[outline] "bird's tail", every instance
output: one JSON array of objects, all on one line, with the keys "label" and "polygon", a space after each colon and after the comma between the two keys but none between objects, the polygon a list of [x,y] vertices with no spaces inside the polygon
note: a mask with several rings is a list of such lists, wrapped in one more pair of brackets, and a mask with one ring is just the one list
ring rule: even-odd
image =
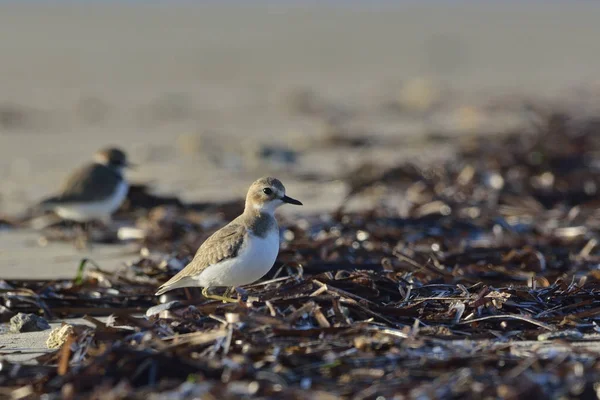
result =
[{"label": "bird's tail", "polygon": [[42,211],[53,210],[55,207],[58,200],[58,198],[56,197],[50,197],[45,199],[38,203],[36,208]]},{"label": "bird's tail", "polygon": [[168,286],[163,285],[159,287],[159,289],[155,294],[155,296],[159,296],[172,289]]},{"label": "bird's tail", "polygon": [[158,290],[155,294],[157,296],[164,294],[164,293],[177,288],[188,287],[198,286],[196,281],[191,278],[187,277],[183,277],[183,278],[175,280],[175,282],[173,278],[164,284],[160,286]]}]

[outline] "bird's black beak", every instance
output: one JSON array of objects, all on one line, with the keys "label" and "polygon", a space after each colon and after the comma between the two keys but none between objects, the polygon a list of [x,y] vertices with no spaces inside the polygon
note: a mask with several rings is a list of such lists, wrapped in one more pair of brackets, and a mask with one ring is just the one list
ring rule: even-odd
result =
[{"label": "bird's black beak", "polygon": [[134,169],[138,168],[137,167],[137,164],[132,163],[128,162],[127,161],[124,165],[125,168]]},{"label": "bird's black beak", "polygon": [[280,199],[284,202],[289,204],[298,205],[303,205],[302,202],[301,202],[297,200],[287,196],[288,195],[285,195]]}]

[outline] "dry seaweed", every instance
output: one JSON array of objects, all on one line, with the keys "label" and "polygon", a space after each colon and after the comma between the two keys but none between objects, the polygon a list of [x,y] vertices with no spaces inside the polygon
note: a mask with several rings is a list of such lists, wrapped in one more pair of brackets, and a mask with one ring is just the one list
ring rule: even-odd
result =
[{"label": "dry seaweed", "polygon": [[[348,182],[350,198],[376,185],[404,193],[402,204],[358,212],[339,212],[296,220],[282,227],[282,249],[275,267],[262,281],[238,290],[238,303],[207,302],[193,289],[173,291],[161,301],[177,301],[145,318],[141,316],[160,299],[153,297],[156,287],[189,261],[193,248],[217,227],[206,224],[200,210],[162,205],[144,215],[147,231],[142,258],[117,272],[107,272],[92,263],[83,263],[73,281],[10,280],[1,284],[1,303],[7,312],[38,312],[47,317],[60,318],[86,315],[95,328],[81,329],[56,352],[39,358],[40,366],[19,366],[3,361],[0,376],[2,393],[39,395],[46,392],[57,398],[145,398],[154,396],[225,398],[342,398],[363,399],[390,398],[595,398],[600,371],[598,339],[600,330],[599,214],[596,203],[600,146],[596,120],[576,121],[561,113],[543,116],[533,132],[520,132],[493,139],[472,139],[461,147],[456,162],[420,168],[405,165],[382,171],[371,165]],[[223,220],[236,210],[226,205],[222,209]],[[107,325],[90,316],[111,316]]]}]

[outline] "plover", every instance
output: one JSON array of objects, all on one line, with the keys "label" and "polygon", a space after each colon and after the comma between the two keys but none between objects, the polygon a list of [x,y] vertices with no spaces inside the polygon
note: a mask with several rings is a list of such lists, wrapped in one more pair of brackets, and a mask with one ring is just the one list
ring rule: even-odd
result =
[{"label": "plover", "polygon": [[51,197],[41,202],[41,208],[46,209],[51,209],[62,218],[79,222],[87,222],[93,220],[107,221],[112,213],[116,211],[126,198],[129,186],[123,175],[123,169],[131,165],[127,160],[126,154],[118,148],[106,148],[97,152],[94,157],[94,162],[82,167],[74,172],[65,182],[58,196]]},{"label": "plover", "polygon": [[209,287],[236,287],[254,282],[264,276],[274,264],[279,250],[279,228],[274,214],[276,209],[286,203],[302,206],[301,202],[287,196],[283,184],[277,179],[270,177],[263,177],[252,184],[247,192],[244,213],[213,234],[200,246],[191,262],[177,274],[159,288],[155,295],[160,295],[173,289],[187,287],[203,287],[203,297],[227,300],[227,298],[209,295],[207,291]]}]

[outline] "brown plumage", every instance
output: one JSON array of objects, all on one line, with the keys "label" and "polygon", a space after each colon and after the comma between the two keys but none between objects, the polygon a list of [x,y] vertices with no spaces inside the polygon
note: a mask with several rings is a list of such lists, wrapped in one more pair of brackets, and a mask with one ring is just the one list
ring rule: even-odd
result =
[{"label": "brown plumage", "polygon": [[[275,178],[266,177],[258,180],[253,183],[248,191],[244,213],[210,236],[198,249],[193,259],[188,265],[159,288],[156,295],[160,295],[168,291],[176,288],[194,286],[201,286],[198,278],[207,268],[225,261],[235,259],[252,238],[258,238],[253,240],[261,240],[266,239],[270,232],[276,231],[274,235],[278,236],[277,222],[274,216],[275,209],[280,205],[285,203],[298,204],[302,203],[286,196],[283,184]],[[274,249],[276,257],[278,247],[278,238]],[[272,265],[265,265],[266,271],[271,267]],[[274,251],[270,247],[267,251]],[[223,281],[229,280],[224,277]]]},{"label": "brown plumage", "polygon": [[121,169],[130,165],[127,160],[126,152],[114,147],[110,147],[97,151],[94,156],[95,162],[77,169],[69,176],[63,184],[58,195],[48,198],[41,202],[42,206],[49,206],[56,203],[62,204],[87,202],[103,200],[113,195],[115,189],[123,179],[121,173]]},{"label": "brown plumage", "polygon": [[44,200],[41,204],[59,203],[63,204],[68,203],[78,203],[82,202],[95,201],[106,198],[112,195],[116,187],[123,178],[118,172],[111,168],[101,164],[90,164],[77,170],[64,182],[58,195]]},{"label": "brown plumage", "polygon": [[194,276],[199,275],[203,270],[212,265],[236,256],[243,243],[245,230],[244,226],[239,221],[239,217],[212,235],[200,246],[191,262],[168,281],[162,285],[156,293],[156,295],[160,295],[177,287],[192,286],[187,284],[187,280]]},{"label": "brown plumage", "polygon": [[124,152],[116,148],[107,148],[95,153],[94,162],[80,168],[70,175],[62,186],[58,194],[41,202],[39,206],[40,210],[51,210],[64,219],[85,222],[96,220],[109,221],[111,214],[117,210],[126,198],[129,186],[127,181],[122,174],[123,169],[130,165]]}]

